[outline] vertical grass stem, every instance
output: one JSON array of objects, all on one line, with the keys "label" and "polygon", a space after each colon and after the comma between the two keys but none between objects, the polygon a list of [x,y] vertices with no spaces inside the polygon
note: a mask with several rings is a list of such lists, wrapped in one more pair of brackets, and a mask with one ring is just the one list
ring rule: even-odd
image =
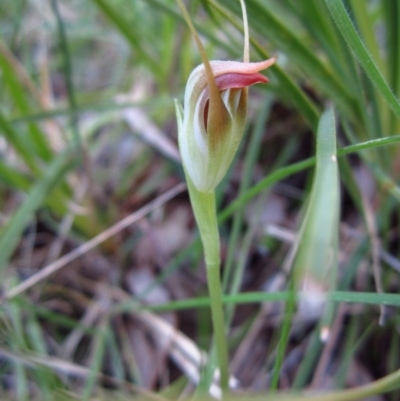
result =
[{"label": "vertical grass stem", "polygon": [[209,292],[213,327],[220,374],[220,384],[223,392],[227,393],[229,376],[228,361],[228,350],[225,332],[225,321],[222,298],[222,290],[220,274],[220,242],[217,218],[215,196],[215,192],[201,192],[197,190],[191,181],[189,176],[186,174],[190,198],[192,206],[199,230],[204,250],[207,276],[207,281]]}]

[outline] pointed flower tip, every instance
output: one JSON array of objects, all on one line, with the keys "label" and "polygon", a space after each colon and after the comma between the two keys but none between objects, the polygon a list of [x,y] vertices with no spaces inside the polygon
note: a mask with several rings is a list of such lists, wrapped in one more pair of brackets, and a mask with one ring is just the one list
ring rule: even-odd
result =
[{"label": "pointed flower tip", "polygon": [[264,83],[268,82],[268,78],[261,74],[257,72],[257,73],[246,74],[234,73],[227,73],[220,76],[216,78],[216,82],[219,90],[234,89],[238,89],[247,87],[257,83]]},{"label": "pointed flower tip", "polygon": [[277,55],[275,55],[270,58],[261,62],[262,66],[263,64],[263,69],[266,69],[270,67],[275,64],[275,63],[277,59]]},{"label": "pointed flower tip", "polygon": [[259,72],[264,70],[272,66],[276,61],[276,55],[266,60],[258,62],[251,62],[227,61],[211,61],[210,64],[211,65],[214,77],[216,78],[221,75],[229,73],[247,74],[251,74]]},{"label": "pointed flower tip", "polygon": [[212,62],[212,66],[215,78],[215,80],[219,90],[234,89],[238,89],[247,87],[257,83],[267,83],[269,79],[260,73],[260,72],[272,66],[276,62],[277,56],[271,58],[260,62],[248,63],[232,61]]}]

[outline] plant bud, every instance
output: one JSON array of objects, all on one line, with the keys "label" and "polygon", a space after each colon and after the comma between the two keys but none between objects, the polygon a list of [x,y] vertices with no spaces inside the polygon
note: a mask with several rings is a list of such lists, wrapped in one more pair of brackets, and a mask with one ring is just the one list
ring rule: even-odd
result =
[{"label": "plant bud", "polygon": [[209,61],[213,77],[209,76],[203,63],[193,70],[188,80],[185,93],[184,110],[176,100],[176,110],[178,125],[178,140],[184,169],[198,191],[205,192],[213,191],[225,175],[233,159],[242,138],[245,126],[247,111],[248,86],[258,83],[265,83],[269,80],[259,72],[275,64],[276,57],[257,63],[230,61]]}]

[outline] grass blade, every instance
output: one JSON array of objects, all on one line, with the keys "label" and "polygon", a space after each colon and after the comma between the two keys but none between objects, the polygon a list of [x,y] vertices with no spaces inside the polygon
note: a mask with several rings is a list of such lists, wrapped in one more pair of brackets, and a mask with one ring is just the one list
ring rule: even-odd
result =
[{"label": "grass blade", "polygon": [[385,80],[358,34],[341,0],[325,0],[331,14],[343,36],[368,76],[380,93],[395,113],[398,118],[400,118],[400,103],[391,90]]},{"label": "grass blade", "polygon": [[107,18],[111,21],[121,34],[125,37],[132,47],[138,54],[138,58],[144,61],[148,65],[151,70],[157,74],[158,67],[158,63],[147,53],[145,51],[139,37],[135,33],[134,29],[128,21],[119,13],[116,10],[107,0],[92,0],[98,7]]},{"label": "grass blade", "polygon": [[[250,25],[253,29],[269,39],[273,45],[285,53],[292,62],[297,64],[307,76],[311,80],[316,83],[321,90],[327,95],[331,97],[345,114],[351,117],[358,114],[353,95],[333,71],[318,58],[309,47],[305,45],[301,39],[262,2],[255,0],[248,1],[248,12]],[[233,8],[234,2],[231,7]]]},{"label": "grass blade", "polygon": [[[364,292],[342,291],[334,291],[326,294],[330,302],[339,303],[343,303],[373,305],[388,305],[400,307],[400,294]],[[295,296],[297,300],[307,297],[309,294],[300,292],[296,294],[291,291],[283,291],[279,292],[249,292],[232,295],[224,295],[223,300],[224,304],[255,304],[265,302],[288,302]],[[190,298],[147,307],[147,309],[157,313],[181,310],[187,310],[199,308],[208,308],[210,304],[209,297],[197,297],[195,298]],[[128,312],[133,310],[134,306],[130,300],[124,304],[119,305],[118,312]]]},{"label": "grass blade", "polygon": [[[69,106],[72,111],[76,111],[77,107],[77,103],[75,93],[72,76],[73,76],[72,63],[65,28],[64,23],[59,11],[58,0],[51,0],[51,5],[55,17],[57,22],[57,26],[59,41],[59,46],[61,51],[63,55],[63,71],[66,87]],[[81,141],[77,118],[75,112],[71,116],[71,125],[74,137],[75,144],[81,146]]]},{"label": "grass blade", "polygon": [[2,270],[16,248],[25,228],[38,208],[42,206],[46,198],[55,185],[62,180],[63,176],[73,160],[73,153],[68,151],[55,158],[46,171],[43,177],[36,182],[22,205],[11,219],[0,235],[0,272]]},{"label": "grass blade", "polygon": [[[34,100],[40,103],[41,94],[24,69],[6,44],[2,42],[0,37],[0,67],[3,73],[3,80],[16,107],[22,114],[29,114],[32,109],[31,101],[29,93],[34,96]],[[33,121],[28,124],[28,132],[25,138],[25,142],[27,142],[32,150],[45,160],[51,159],[51,151],[43,133]]]},{"label": "grass blade", "polygon": [[[338,166],[336,152],[336,134],[334,113],[332,107],[324,112],[321,118],[317,134],[316,164],[314,180],[307,209],[298,237],[295,247],[295,256],[293,266],[295,285],[302,290],[324,294],[326,290],[335,288],[337,264],[337,253],[339,210],[340,199]],[[323,304],[313,298],[306,300],[308,307],[319,309]]]},{"label": "grass blade", "polygon": [[[400,45],[399,47],[400,39],[400,25],[398,22],[400,19],[400,3],[396,0],[387,0],[382,2],[382,5],[385,18],[387,33],[387,56],[388,78],[390,84],[396,96],[400,96]],[[390,123],[390,132],[398,133],[400,130],[400,120],[393,117]]]},{"label": "grass blade", "polygon": [[38,171],[37,165],[35,159],[26,143],[23,139],[19,132],[10,124],[0,111],[0,132],[5,138],[14,148],[19,154],[29,168],[34,172]]}]

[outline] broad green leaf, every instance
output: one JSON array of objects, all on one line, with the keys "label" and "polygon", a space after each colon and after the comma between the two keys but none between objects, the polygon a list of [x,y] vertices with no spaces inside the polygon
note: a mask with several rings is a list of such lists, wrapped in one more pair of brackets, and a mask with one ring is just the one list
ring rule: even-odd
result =
[{"label": "broad green leaf", "polygon": [[[295,246],[295,255],[293,265],[293,271],[295,279],[295,286],[302,291],[308,291],[324,296],[325,291],[335,289],[337,264],[337,250],[340,196],[339,189],[339,179],[336,146],[336,134],[334,113],[332,107],[323,113],[319,125],[317,135],[316,158],[315,172],[310,197],[305,215],[299,231]],[[310,307],[319,309],[318,301],[314,305],[314,300],[310,297]]]}]

